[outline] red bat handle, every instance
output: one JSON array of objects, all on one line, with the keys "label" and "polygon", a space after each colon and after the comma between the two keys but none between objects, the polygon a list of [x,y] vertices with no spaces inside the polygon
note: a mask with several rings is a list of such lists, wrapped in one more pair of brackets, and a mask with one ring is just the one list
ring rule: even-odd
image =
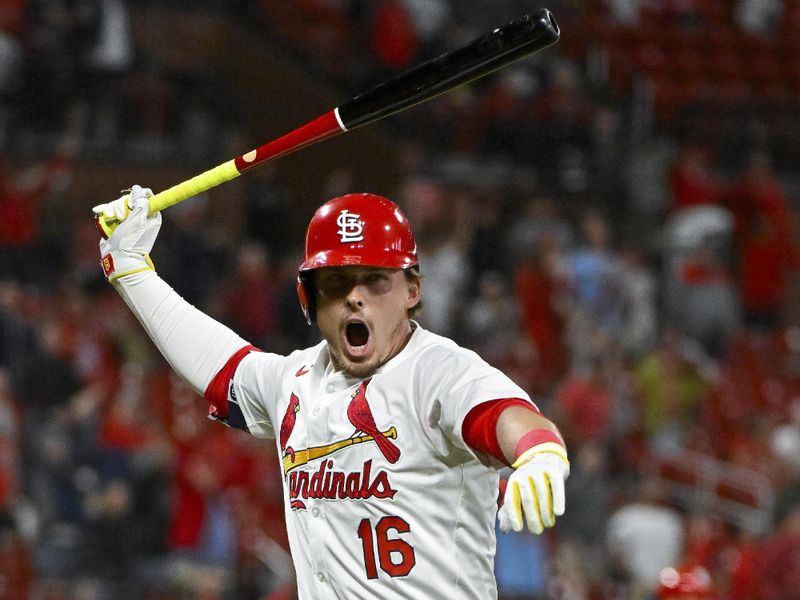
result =
[{"label": "red bat handle", "polygon": [[292,152],[306,146],[347,131],[338,119],[338,108],[330,111],[294,130],[249,152],[235,158],[234,163],[239,174],[255,167],[267,161]]}]

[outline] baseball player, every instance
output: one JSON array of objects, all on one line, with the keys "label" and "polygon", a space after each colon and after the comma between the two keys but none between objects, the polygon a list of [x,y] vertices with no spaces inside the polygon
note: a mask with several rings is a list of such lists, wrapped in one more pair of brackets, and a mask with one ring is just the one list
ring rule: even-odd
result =
[{"label": "baseball player", "polygon": [[148,255],[161,225],[161,214],[148,217],[149,190],[134,185],[129,194],[94,211],[115,212],[125,219],[108,239],[100,241],[103,271],[175,371],[210,403],[210,416],[259,438],[274,439],[283,472],[286,522],[300,599],[485,599],[498,596],[493,572],[499,469],[513,466],[499,514],[500,529],[542,533],[565,508],[564,481],[570,470],[562,436],[518,385],[470,351],[423,328],[411,318],[420,300],[421,280],[414,237],[404,213],[388,199],[370,194],[351,194],[333,199],[319,208],[308,226],[304,258],[296,280],[300,304],[309,323],[316,321],[323,338],[317,345],[283,356],[259,350],[221,324],[191,306],[157,276]]}]

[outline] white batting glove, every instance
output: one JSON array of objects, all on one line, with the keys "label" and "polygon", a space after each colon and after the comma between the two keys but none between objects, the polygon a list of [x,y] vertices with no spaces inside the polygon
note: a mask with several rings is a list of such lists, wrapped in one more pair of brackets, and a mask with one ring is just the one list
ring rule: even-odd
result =
[{"label": "white batting glove", "polygon": [[95,214],[116,214],[120,219],[120,223],[109,238],[100,240],[101,264],[104,273],[109,282],[113,282],[122,277],[147,270],[155,270],[149,255],[159,231],[162,220],[160,212],[148,217],[149,209],[149,199],[153,194],[150,189],[134,185],[129,192],[112,202],[98,206],[93,209]]},{"label": "white batting glove", "polygon": [[564,483],[570,472],[570,466],[564,447],[553,442],[545,442],[532,447],[520,455],[512,466],[515,470],[509,478],[505,492],[503,504],[498,513],[499,524],[502,531],[507,532],[511,530],[518,532],[523,529],[523,514],[529,531],[538,535],[555,524],[555,517],[563,514],[565,509],[565,488]]}]

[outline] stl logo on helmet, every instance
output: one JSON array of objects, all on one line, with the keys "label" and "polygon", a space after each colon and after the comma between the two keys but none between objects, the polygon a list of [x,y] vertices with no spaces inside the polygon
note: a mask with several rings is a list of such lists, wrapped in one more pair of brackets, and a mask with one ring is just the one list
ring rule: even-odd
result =
[{"label": "stl logo on helmet", "polygon": [[343,209],[337,218],[336,223],[339,228],[337,232],[340,237],[341,243],[350,243],[363,241],[363,223],[359,214],[351,213],[346,209]]}]

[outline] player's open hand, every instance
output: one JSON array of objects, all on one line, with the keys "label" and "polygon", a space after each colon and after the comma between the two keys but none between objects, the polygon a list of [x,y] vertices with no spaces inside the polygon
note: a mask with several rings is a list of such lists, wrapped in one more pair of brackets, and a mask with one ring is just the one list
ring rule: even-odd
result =
[{"label": "player's open hand", "polygon": [[565,488],[564,483],[569,474],[570,466],[564,448],[556,444],[548,443],[533,447],[521,455],[513,466],[515,470],[509,478],[505,492],[503,504],[498,513],[499,524],[502,531],[521,531],[525,519],[529,532],[539,534],[555,524],[555,517],[563,514],[565,509]]}]

